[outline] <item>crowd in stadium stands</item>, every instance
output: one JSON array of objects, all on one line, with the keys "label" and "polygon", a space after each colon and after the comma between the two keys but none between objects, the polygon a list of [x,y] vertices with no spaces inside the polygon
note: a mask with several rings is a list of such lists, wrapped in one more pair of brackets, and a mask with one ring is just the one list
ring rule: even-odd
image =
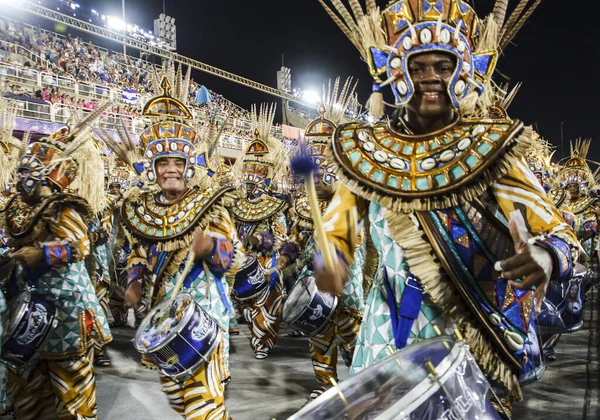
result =
[{"label": "crowd in stadium stands", "polygon": [[[42,59],[27,61],[22,65],[25,77],[29,71],[33,77],[33,71],[51,73],[57,76],[75,81],[91,83],[104,87],[134,90],[139,94],[153,94],[151,81],[152,64],[137,58],[108,51],[104,52],[91,43],[69,35],[65,37],[54,36],[40,31],[27,30],[18,22],[1,18],[4,28],[0,24],[0,50],[8,50],[9,43],[21,46]],[[42,79],[43,88],[37,90],[29,89],[11,81],[11,75],[6,73],[6,68],[0,68],[0,84],[4,92],[33,97],[43,100],[51,104],[59,103],[91,110],[98,106],[98,100],[88,98],[84,99],[64,93],[60,86],[56,86],[54,79],[46,80]],[[248,119],[248,112],[229,101],[222,96],[213,92],[210,105],[225,115],[231,114],[232,119]],[[113,106],[112,113],[128,116],[140,116],[141,106],[121,104]],[[190,101],[195,104],[196,95],[201,86],[192,80],[190,88]],[[227,133],[246,137],[250,132],[244,128],[231,128]],[[10,54],[0,54],[0,62],[10,61]]]}]

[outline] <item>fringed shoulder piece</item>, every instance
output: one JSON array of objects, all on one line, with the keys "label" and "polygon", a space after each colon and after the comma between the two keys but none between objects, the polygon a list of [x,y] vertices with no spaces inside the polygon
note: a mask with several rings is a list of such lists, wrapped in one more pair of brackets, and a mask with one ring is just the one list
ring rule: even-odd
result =
[{"label": "fringed shoulder piece", "polygon": [[518,121],[502,118],[498,119],[461,119],[449,128],[423,136],[401,133],[383,122],[372,125],[352,123],[339,126],[334,135],[332,148],[327,151],[327,160],[340,179],[353,191],[360,196],[395,211],[410,212],[447,208],[479,197],[489,185],[504,176],[515,162],[524,156],[532,141],[532,129]]},{"label": "fringed shoulder piece", "polygon": [[178,203],[160,204],[155,193],[147,192],[140,195],[136,200],[126,199],[121,209],[121,214],[126,231],[138,242],[149,242],[156,243],[159,251],[174,251],[191,244],[194,232],[199,229],[204,229],[210,223],[211,217],[233,203],[236,198],[232,187],[225,187],[217,190],[209,189],[202,191],[198,188],[192,188]]}]

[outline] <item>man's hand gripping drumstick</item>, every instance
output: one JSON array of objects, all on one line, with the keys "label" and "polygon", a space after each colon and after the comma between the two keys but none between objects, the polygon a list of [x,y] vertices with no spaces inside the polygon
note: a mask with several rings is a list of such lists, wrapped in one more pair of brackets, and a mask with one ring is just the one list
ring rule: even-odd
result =
[{"label": "man's hand gripping drumstick", "polygon": [[323,261],[323,268],[315,270],[320,274],[316,274],[317,285],[320,290],[331,292],[340,295],[343,289],[344,283],[343,268],[341,271],[334,263],[333,255],[330,244],[328,243],[317,197],[314,180],[314,173],[317,168],[312,159],[306,151],[302,151],[297,157],[291,160],[291,167],[293,172],[304,177],[307,196],[309,201],[314,228],[315,237],[318,249],[320,250]]}]

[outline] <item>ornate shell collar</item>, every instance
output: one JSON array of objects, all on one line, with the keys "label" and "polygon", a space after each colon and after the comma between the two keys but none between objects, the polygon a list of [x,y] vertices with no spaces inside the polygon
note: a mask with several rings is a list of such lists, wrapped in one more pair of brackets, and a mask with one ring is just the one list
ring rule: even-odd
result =
[{"label": "ornate shell collar", "polygon": [[462,119],[440,131],[424,135],[404,134],[391,129],[385,121],[368,126],[361,123],[351,123],[340,126],[334,134],[332,151],[328,152],[338,175],[358,194],[392,209],[406,211],[444,208],[478,197],[488,186],[506,173],[516,158],[522,156],[531,140],[531,130],[518,121],[502,118],[498,119]]},{"label": "ornate shell collar", "polygon": [[226,193],[233,189],[227,187],[219,190],[209,189],[202,191],[197,187],[193,187],[177,202],[165,204],[160,202],[158,193],[146,193],[134,201],[126,200],[120,210],[126,227],[133,235],[142,239],[161,242],[181,238],[195,228],[208,209]]},{"label": "ornate shell collar", "polygon": [[244,197],[235,201],[234,205],[230,209],[235,219],[242,222],[258,222],[274,216],[286,210],[287,204],[284,200],[267,195],[262,195],[260,200],[251,201]]}]

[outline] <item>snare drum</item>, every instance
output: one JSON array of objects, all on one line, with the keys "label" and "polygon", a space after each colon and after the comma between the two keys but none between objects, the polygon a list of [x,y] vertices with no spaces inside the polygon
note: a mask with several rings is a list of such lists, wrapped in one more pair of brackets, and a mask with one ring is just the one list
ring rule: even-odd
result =
[{"label": "snare drum", "polygon": [[156,306],[142,322],[136,333],[134,344],[136,350],[152,359],[165,375],[176,381],[184,381],[190,378],[203,363],[207,362],[220,342],[221,332],[217,322],[203,309],[196,302],[190,294],[182,293],[175,298],[172,304],[167,300]]},{"label": "snare drum", "polygon": [[474,360],[465,342],[456,342],[452,337],[436,337],[410,346],[388,357],[344,381],[338,386],[330,389],[290,418],[290,420],[307,419],[397,419],[431,420],[436,419],[459,419],[470,420],[499,419],[499,416],[488,400],[490,385]]},{"label": "snare drum", "polygon": [[323,292],[318,290],[314,277],[310,276],[306,276],[298,280],[292,289],[283,307],[282,316],[283,321],[311,336],[317,335],[325,330],[330,325],[338,303],[338,299],[334,294]]},{"label": "snare drum", "polygon": [[6,315],[8,322],[3,321],[3,325],[9,325],[3,334],[0,360],[19,375],[38,360],[38,351],[45,343],[49,334],[56,324],[56,307],[51,303],[47,302],[40,297],[27,291],[23,291],[9,304],[10,310]]},{"label": "snare drum", "polygon": [[241,302],[253,300],[265,290],[268,286],[268,282],[264,270],[254,255],[248,255],[245,260],[243,267],[236,273],[232,293],[237,300]]},{"label": "snare drum", "polygon": [[591,271],[581,264],[576,263],[574,269],[574,275],[570,280],[562,283],[556,282],[550,282],[546,295],[542,304],[542,309],[536,318],[540,327],[540,331],[545,334],[556,334],[573,332],[579,330],[583,324],[583,306],[584,302],[585,286],[591,275]]}]

